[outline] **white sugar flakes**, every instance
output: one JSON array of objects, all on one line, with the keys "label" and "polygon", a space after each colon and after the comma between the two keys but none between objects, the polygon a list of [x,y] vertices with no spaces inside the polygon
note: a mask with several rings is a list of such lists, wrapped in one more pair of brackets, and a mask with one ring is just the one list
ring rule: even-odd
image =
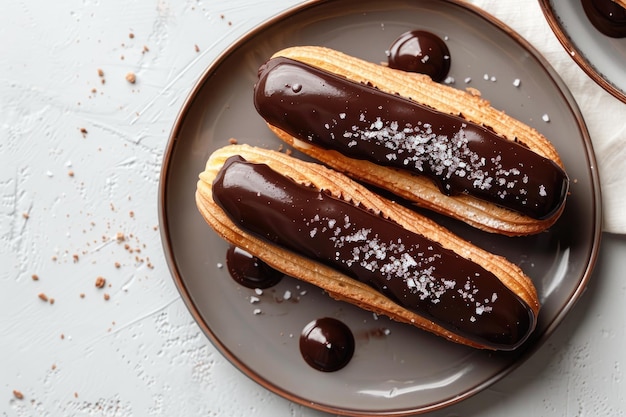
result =
[{"label": "white sugar flakes", "polygon": [[[388,121],[374,116],[372,121],[367,121],[366,112],[360,111],[359,118],[364,125],[354,125],[344,131],[335,133],[345,138],[345,146],[352,148],[358,147],[361,143],[377,146],[384,150],[383,157],[392,164],[400,164],[418,172],[430,172],[442,181],[443,187],[452,192],[450,182],[453,177],[461,178],[470,186],[477,190],[489,191],[500,178],[507,177],[507,181],[502,184],[506,191],[499,193],[501,198],[507,198],[520,185],[520,175],[524,175],[518,167],[504,168],[501,156],[487,160],[471,149],[469,144],[475,132],[463,122],[451,135],[438,133],[429,123],[417,122],[416,126],[408,123],[403,125],[393,120]],[[529,196],[517,193],[525,201]]]}]

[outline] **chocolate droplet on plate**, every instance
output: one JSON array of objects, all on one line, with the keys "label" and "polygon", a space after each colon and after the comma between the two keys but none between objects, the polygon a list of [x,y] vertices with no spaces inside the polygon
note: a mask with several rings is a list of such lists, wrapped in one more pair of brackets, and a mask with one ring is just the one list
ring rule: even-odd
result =
[{"label": "chocolate droplet on plate", "polygon": [[451,59],[449,49],[443,40],[436,35],[430,32],[419,30],[413,30],[405,33],[399,36],[392,44],[388,52],[388,63],[389,67],[409,72],[414,72],[429,75],[434,82],[441,82],[446,78],[450,69]]},{"label": "chocolate droplet on plate", "polygon": [[350,329],[342,322],[336,319],[327,317],[315,320],[306,325],[300,337],[300,351],[305,361],[312,367],[320,371],[327,372],[331,372],[336,371],[346,366],[353,356],[355,345],[354,337]]},{"label": "chocolate droplet on plate", "polygon": [[258,288],[262,289],[269,288],[277,284],[282,279],[283,274],[270,266],[263,261],[244,250],[231,244],[228,250],[226,258],[228,269],[232,278],[240,284],[246,287],[254,289]]}]

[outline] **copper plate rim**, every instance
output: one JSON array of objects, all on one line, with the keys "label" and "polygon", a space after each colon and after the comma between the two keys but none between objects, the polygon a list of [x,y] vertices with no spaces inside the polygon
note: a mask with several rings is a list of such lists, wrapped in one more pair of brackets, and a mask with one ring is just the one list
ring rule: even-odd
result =
[{"label": "copper plate rim", "polygon": [[539,0],[542,11],[551,29],[567,53],[588,76],[602,88],[610,94],[622,102],[626,104],[626,93],[615,86],[597,72],[592,65],[576,47],[569,37],[563,30],[557,19],[551,4],[550,0]]},{"label": "copper plate rim", "polygon": [[601,207],[600,184],[590,137],[581,113],[573,97],[565,85],[550,65],[532,45],[507,25],[484,10],[462,0],[442,0],[443,2],[466,9],[504,32],[529,52],[541,65],[559,89],[576,120],[583,137],[591,170],[592,193],[596,195],[593,211],[594,221],[593,241],[588,256],[589,261],[576,289],[568,301],[548,324],[544,332],[534,338],[531,344],[526,344],[516,361],[495,375],[460,393],[445,400],[409,409],[366,412],[339,408],[309,401],[274,384],[261,375],[248,368],[244,362],[233,354],[216,336],[204,321],[195,305],[176,264],[167,217],[167,188],[171,158],[187,114],[197,95],[205,83],[222,63],[250,38],[289,17],[306,11],[322,4],[334,3],[341,0],[308,0],[301,4],[291,7],[260,24],[241,36],[215,59],[202,74],[190,92],[176,118],[165,150],[160,177],[158,200],[158,214],[163,248],[170,272],[183,301],[194,319],[202,331],[223,356],[244,374],[266,389],[290,401],[316,410],[339,415],[354,417],[377,416],[407,416],[440,410],[469,398],[480,392],[510,373],[530,357],[554,331],[562,320],[575,305],[585,290],[598,257],[601,238]]}]

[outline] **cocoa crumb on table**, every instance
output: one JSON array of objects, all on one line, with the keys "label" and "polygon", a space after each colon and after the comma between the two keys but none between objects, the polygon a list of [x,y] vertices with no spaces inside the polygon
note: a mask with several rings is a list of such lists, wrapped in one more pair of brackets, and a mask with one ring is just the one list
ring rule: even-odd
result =
[{"label": "cocoa crumb on table", "polygon": [[16,399],[21,400],[25,397],[24,396],[22,392],[18,390],[13,390],[13,394]]},{"label": "cocoa crumb on table", "polygon": [[125,77],[128,82],[132,84],[134,84],[136,81],[136,75],[132,72],[128,72]]},{"label": "cocoa crumb on table", "polygon": [[49,299],[48,298],[46,294],[44,293],[39,293],[38,295],[38,299],[39,298],[43,301],[48,302]]},{"label": "cocoa crumb on table", "polygon": [[105,293],[103,297],[104,297],[104,300],[108,301],[110,299],[110,295],[107,293]]},{"label": "cocoa crumb on table", "polygon": [[32,274],[31,278],[32,278],[33,281],[37,281],[39,280],[39,276],[36,274]]},{"label": "cocoa crumb on table", "polygon": [[96,278],[95,285],[97,288],[102,288],[104,287],[106,283],[106,279],[104,277],[100,276],[99,276]]}]

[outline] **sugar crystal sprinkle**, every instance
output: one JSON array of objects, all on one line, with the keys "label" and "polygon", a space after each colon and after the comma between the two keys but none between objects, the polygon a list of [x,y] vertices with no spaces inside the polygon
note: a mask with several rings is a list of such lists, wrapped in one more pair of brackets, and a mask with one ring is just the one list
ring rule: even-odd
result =
[{"label": "sugar crystal sprinkle", "polygon": [[[408,291],[423,301],[438,304],[445,293],[452,291],[457,293],[468,303],[472,303],[476,315],[479,316],[491,312],[492,308],[489,304],[493,303],[496,298],[495,293],[491,298],[477,295],[479,291],[472,277],[467,277],[464,283],[460,283],[453,279],[442,278],[437,273],[437,269],[441,262],[442,256],[433,245],[424,246],[417,243],[409,242],[405,244],[401,236],[391,240],[382,238],[370,228],[356,226],[347,214],[340,219],[332,219],[316,213],[312,218],[304,220],[308,228],[320,230],[318,238],[328,239],[336,250],[334,260],[350,268],[359,267],[369,272],[381,275],[384,280],[389,281],[399,279],[403,281]],[[481,275],[477,272],[477,278]]]},{"label": "sugar crystal sprinkle", "polygon": [[[378,117],[366,128],[354,126],[352,130],[343,132],[343,138],[349,148],[357,147],[361,143],[372,143],[385,148],[386,158],[390,161],[395,160],[400,162],[406,167],[422,172],[430,171],[436,176],[448,179],[455,177],[464,178],[471,181],[473,188],[477,190],[490,190],[495,185],[506,185],[507,195],[513,188],[521,185],[521,170],[516,168],[505,169],[502,165],[502,155],[488,159],[471,150],[469,146],[470,138],[467,134],[467,125],[463,123],[458,131],[452,136],[438,134],[430,124],[420,122],[415,126],[410,124],[402,125],[396,121],[384,121]],[[336,121],[331,120],[327,123],[329,128],[335,125]],[[366,120],[366,115],[360,114],[359,121]],[[319,231],[311,229],[312,236]],[[502,194],[500,198],[504,198],[506,194]],[[490,164],[494,168],[487,168]],[[505,180],[505,184],[500,183]]]}]

